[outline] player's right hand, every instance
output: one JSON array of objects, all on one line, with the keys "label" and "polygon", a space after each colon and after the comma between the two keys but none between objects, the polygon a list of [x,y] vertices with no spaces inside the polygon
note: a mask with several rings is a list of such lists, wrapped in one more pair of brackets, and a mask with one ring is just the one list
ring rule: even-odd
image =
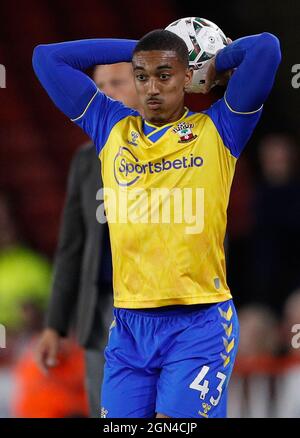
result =
[{"label": "player's right hand", "polygon": [[35,359],[37,364],[39,368],[43,373],[47,374],[48,370],[58,365],[58,354],[60,347],[61,339],[59,333],[53,329],[46,328],[42,333],[36,347],[35,355]]},{"label": "player's right hand", "polygon": [[[220,73],[217,73],[215,65],[215,61],[217,53],[223,49],[220,49],[216,54],[216,55],[206,62],[205,67],[206,72],[205,77],[205,82],[201,89],[200,93],[206,94],[210,92],[211,88],[215,85],[219,85],[226,86],[228,83],[232,75],[233,71],[233,69],[228,70]],[[233,41],[229,38],[227,38],[227,42],[229,46]]]}]

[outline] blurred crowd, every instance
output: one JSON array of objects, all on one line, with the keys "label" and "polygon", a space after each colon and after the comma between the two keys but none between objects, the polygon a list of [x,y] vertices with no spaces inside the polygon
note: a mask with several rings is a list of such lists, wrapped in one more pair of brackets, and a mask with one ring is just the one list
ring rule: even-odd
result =
[{"label": "blurred crowd", "polygon": [[273,311],[280,316],[283,307],[283,303],[290,293],[299,286],[299,256],[300,230],[299,226],[300,220],[299,146],[294,138],[286,133],[277,133],[273,132],[264,136],[257,146],[257,158],[255,175],[248,161],[242,157],[238,164],[233,187],[229,211],[228,230],[228,274],[231,287],[238,305],[248,304],[249,300],[269,305]]},{"label": "blurred crowd", "polygon": [[299,271],[300,217],[299,152],[299,146],[294,138],[287,133],[272,132],[262,137],[257,147],[257,172],[251,172],[251,165],[243,157],[239,163],[233,187],[229,216],[227,240],[228,266],[228,279],[238,309],[240,325],[240,340],[238,354],[229,394],[229,417],[300,417],[300,399],[297,388],[300,377],[300,344],[292,341],[296,335],[294,327],[300,322],[300,275]]},{"label": "blurred crowd", "polygon": [[87,402],[84,384],[84,370],[83,355],[81,350],[74,340],[65,341],[59,357],[59,367],[49,373],[42,373],[38,368],[34,357],[37,339],[43,327],[44,313],[49,296],[51,280],[51,261],[31,248],[18,234],[15,218],[12,213],[13,209],[9,202],[9,198],[3,192],[0,197],[0,320],[5,328],[5,344],[6,348],[0,349],[0,417],[51,417],[88,416]]}]

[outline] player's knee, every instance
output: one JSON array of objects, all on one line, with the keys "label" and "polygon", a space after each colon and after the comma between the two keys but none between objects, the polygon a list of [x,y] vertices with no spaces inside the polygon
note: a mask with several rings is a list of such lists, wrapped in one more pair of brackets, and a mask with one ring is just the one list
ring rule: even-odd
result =
[{"label": "player's knee", "polygon": [[171,418],[163,414],[159,413],[157,413],[156,416],[156,418]]}]

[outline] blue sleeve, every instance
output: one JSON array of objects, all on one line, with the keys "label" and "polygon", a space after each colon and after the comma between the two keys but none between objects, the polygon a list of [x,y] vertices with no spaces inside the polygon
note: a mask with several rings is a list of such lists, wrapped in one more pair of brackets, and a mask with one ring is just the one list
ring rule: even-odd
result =
[{"label": "blue sleeve", "polygon": [[82,71],[92,66],[122,62],[130,62],[136,41],[132,40],[108,39],[90,39],[74,41],[37,46],[34,50],[33,57],[33,68],[38,78],[50,97],[59,109],[63,111],[69,118],[81,127],[92,139],[96,145],[99,152],[106,140],[109,132],[115,123],[133,111],[117,101],[110,99],[98,90],[95,83]]},{"label": "blue sleeve", "polygon": [[134,110],[125,106],[125,105],[118,101],[114,100],[97,90],[84,111],[77,119],[70,119],[85,131],[94,142],[96,148],[97,154],[99,154],[106,142],[112,129],[115,125],[117,123],[124,118],[130,115],[137,115],[138,113]]},{"label": "blue sleeve", "polygon": [[226,97],[219,100],[206,111],[205,112],[213,121],[222,139],[224,144],[229,150],[234,157],[238,158],[242,152],[260,118],[262,112],[262,108],[257,111],[246,113],[233,112],[226,102]]},{"label": "blue sleeve", "polygon": [[250,137],[261,115],[262,107],[272,88],[277,70],[281,59],[281,53],[278,39],[274,35],[267,33],[241,38],[228,45],[217,54],[215,63],[217,72],[224,71],[230,69],[235,69],[233,74],[229,82],[224,98],[219,101],[206,112],[212,119],[216,126],[222,138],[225,145],[235,157],[239,156]]}]

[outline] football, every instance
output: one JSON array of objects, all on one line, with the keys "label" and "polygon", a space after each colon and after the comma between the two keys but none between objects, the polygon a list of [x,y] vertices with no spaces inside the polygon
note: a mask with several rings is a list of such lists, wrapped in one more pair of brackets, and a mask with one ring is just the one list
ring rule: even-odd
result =
[{"label": "football", "polygon": [[228,44],[227,39],[223,31],[214,23],[204,18],[192,17],[188,17],[186,18],[178,19],[167,26],[166,29],[176,34],[184,40],[188,48],[189,56],[189,64],[194,70],[191,86],[186,91],[188,92],[201,93],[205,80],[207,63],[217,52]]}]

